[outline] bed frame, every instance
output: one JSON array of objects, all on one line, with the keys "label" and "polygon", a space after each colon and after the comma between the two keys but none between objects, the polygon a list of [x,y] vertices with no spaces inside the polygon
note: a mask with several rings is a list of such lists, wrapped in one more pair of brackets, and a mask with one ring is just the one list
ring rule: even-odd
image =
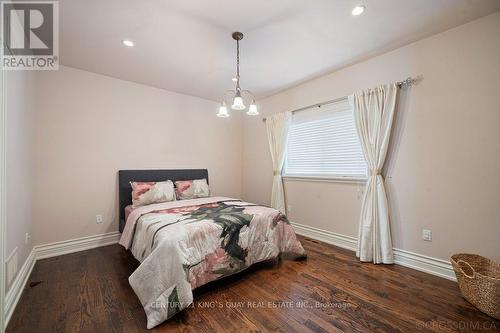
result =
[{"label": "bed frame", "polygon": [[174,181],[200,179],[206,178],[208,183],[208,169],[172,169],[170,170],[119,170],[118,174],[119,180],[119,231],[122,232],[125,225],[125,206],[132,204],[132,199],[131,195],[132,189],[130,183],[132,181],[151,182],[155,182],[169,180]]}]

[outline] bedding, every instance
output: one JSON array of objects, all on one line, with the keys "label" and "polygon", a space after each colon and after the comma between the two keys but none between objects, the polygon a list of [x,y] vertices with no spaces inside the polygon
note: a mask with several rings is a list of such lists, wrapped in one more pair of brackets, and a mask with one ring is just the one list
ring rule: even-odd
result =
[{"label": "bedding", "polygon": [[193,199],[197,198],[210,197],[210,192],[209,187],[206,179],[199,179],[195,180],[175,181],[175,187],[176,195],[178,200]]},{"label": "bedding", "polygon": [[190,305],[193,301],[192,290],[211,281],[239,272],[255,263],[276,258],[283,254],[293,258],[304,257],[305,252],[286,217],[277,210],[225,197],[210,197],[161,203],[136,208],[130,212],[119,243],[131,252],[141,263],[129,278],[129,282],[144,307],[147,317],[147,329],[153,328]]},{"label": "bedding", "polygon": [[169,180],[158,182],[136,182],[134,181],[130,182],[132,189],[132,199],[133,207],[137,207],[154,203],[158,203],[163,202],[172,201],[176,200],[176,198],[173,181]]},{"label": "bedding", "polygon": [[125,220],[127,219],[131,212],[135,209],[132,205],[129,205],[125,207],[125,212],[124,217],[125,215]]}]

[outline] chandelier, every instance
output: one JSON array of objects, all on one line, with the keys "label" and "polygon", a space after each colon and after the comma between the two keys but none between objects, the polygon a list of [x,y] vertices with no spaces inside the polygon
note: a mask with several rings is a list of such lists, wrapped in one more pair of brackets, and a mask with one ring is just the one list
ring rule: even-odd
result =
[{"label": "chandelier", "polygon": [[221,104],[217,116],[222,118],[229,117],[226,101],[229,100],[231,101],[231,109],[241,111],[239,110],[244,110],[247,108],[245,104],[251,103],[250,104],[246,113],[248,115],[259,115],[255,101],[255,97],[251,91],[247,90],[242,90],[240,87],[239,57],[239,41],[243,39],[243,33],[239,32],[233,32],[232,37],[236,42],[236,61],[237,59],[236,77],[232,79],[236,84],[235,90],[230,90],[226,91],[222,98]]}]

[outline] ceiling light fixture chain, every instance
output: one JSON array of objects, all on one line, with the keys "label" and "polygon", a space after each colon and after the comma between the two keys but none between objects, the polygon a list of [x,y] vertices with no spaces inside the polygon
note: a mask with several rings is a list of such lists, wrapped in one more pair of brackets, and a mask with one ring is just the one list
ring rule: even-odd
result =
[{"label": "ceiling light fixture chain", "polygon": [[217,116],[222,118],[229,117],[225,99],[227,95],[232,95],[232,102],[231,109],[236,110],[243,110],[247,108],[245,105],[244,97],[247,97],[247,102],[251,100],[251,104],[248,108],[247,115],[259,115],[255,101],[255,96],[248,90],[241,90],[240,85],[240,47],[239,43],[243,38],[244,35],[240,32],[233,32],[232,37],[236,42],[236,66],[237,64],[236,73],[236,85],[235,90],[230,90],[226,92],[222,98],[222,101]]},{"label": "ceiling light fixture chain", "polygon": [[239,82],[240,74],[239,67],[240,63],[239,52],[239,40],[237,40],[237,77],[236,75],[237,79],[237,84],[239,88]]}]

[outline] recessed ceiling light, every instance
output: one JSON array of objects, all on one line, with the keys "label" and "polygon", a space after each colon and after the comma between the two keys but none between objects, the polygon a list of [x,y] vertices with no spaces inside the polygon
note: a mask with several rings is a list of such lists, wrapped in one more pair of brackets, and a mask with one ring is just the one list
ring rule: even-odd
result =
[{"label": "recessed ceiling light", "polygon": [[132,47],[134,46],[134,42],[130,40],[124,39],[126,40],[122,40],[123,45],[124,45],[128,47]]},{"label": "recessed ceiling light", "polygon": [[358,5],[354,7],[352,11],[352,15],[355,16],[361,15],[364,11],[366,7],[363,5]]}]

